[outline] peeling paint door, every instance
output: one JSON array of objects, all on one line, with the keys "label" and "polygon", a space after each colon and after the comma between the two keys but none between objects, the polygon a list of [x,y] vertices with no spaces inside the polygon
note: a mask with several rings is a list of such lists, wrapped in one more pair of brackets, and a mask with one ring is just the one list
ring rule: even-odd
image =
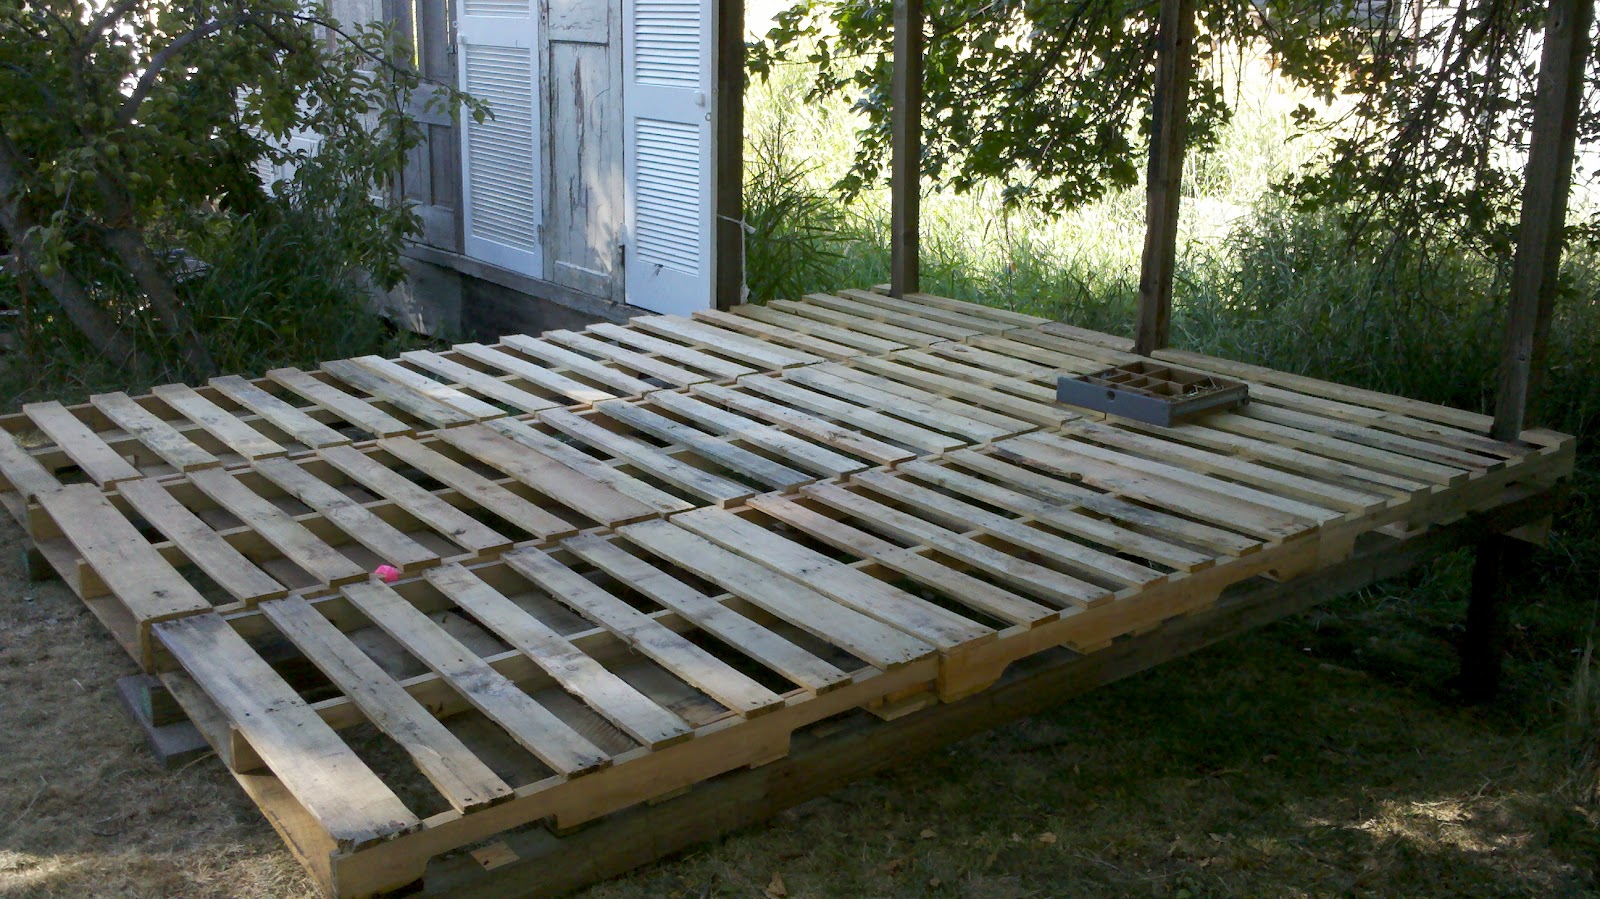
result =
[{"label": "peeling paint door", "polygon": [[623,181],[622,0],[547,0],[546,36],[549,168],[546,243],[546,277],[555,283],[606,299],[621,301],[621,243],[624,224],[625,191]]}]

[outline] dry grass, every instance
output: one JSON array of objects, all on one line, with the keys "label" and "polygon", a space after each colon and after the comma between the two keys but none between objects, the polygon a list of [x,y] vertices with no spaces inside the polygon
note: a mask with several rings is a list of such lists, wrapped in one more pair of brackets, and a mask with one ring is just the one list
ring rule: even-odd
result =
[{"label": "dry grass", "polygon": [[[592,897],[764,896],[779,876],[788,896],[906,896],[1470,894],[1572,896],[1600,894],[1600,815],[1560,786],[1562,771],[1550,763],[1558,729],[1531,728],[1515,710],[1463,711],[1414,684],[1382,646],[1403,643],[1413,655],[1427,634],[1373,636],[1366,652],[1342,650],[1346,630],[1325,614],[1278,625],[1137,677],[793,810],[772,822],[591,890]],[[112,684],[136,669],[62,583],[23,581],[17,529],[6,519],[0,556],[0,719],[0,894],[11,896],[311,896],[310,882],[213,756],[171,773],[157,769],[116,702]],[[1402,614],[1388,601],[1351,614]]]}]

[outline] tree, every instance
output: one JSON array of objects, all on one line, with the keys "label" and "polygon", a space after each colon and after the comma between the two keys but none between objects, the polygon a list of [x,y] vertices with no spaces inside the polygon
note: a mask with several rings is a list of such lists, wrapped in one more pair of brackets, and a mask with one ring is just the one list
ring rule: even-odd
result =
[{"label": "tree", "polygon": [[[181,5],[158,0],[0,0],[0,226],[23,272],[99,353],[136,369],[156,365],[176,347],[180,370],[200,376],[214,371],[211,355],[183,299],[178,259],[196,233],[232,218],[269,217],[291,205],[337,223],[346,261],[389,285],[400,277],[399,248],[418,223],[409,207],[392,199],[392,186],[422,131],[403,111],[421,79],[403,64],[393,35],[381,26],[345,29],[322,9],[294,0],[199,0]],[[258,174],[263,164],[295,166],[295,174],[271,195]],[[315,155],[287,148],[289,136],[314,133],[322,145]],[[466,98],[445,89],[435,99],[453,109]]]},{"label": "tree", "polygon": [[[1424,240],[1441,232],[1486,251],[1504,252],[1515,221],[1519,139],[1529,123],[1535,56],[1524,52],[1543,27],[1543,4],[1495,0],[1200,0],[1196,81],[1191,91],[1191,149],[1202,152],[1229,112],[1209,62],[1213,47],[1224,44],[1267,52],[1279,71],[1346,111],[1329,121],[1307,106],[1299,111],[1299,124],[1308,131],[1326,128],[1333,137],[1323,163],[1284,186],[1301,203],[1346,211],[1355,234]],[[999,185],[1007,201],[1060,212],[1138,182],[1145,150],[1158,4],[1139,0],[929,0],[924,99],[924,173],[937,185],[963,191],[982,184]],[[767,39],[751,48],[752,71],[759,75],[784,62],[803,61],[815,65],[814,95],[850,97],[865,119],[854,164],[839,186],[851,194],[880,180],[888,149],[891,4],[874,0],[800,0],[779,15]],[[1600,133],[1600,112],[1588,107],[1582,124],[1585,137]]]}]

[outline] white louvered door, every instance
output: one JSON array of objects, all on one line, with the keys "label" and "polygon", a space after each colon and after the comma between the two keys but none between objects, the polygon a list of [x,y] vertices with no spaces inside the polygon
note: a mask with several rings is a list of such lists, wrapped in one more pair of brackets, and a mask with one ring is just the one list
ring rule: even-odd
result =
[{"label": "white louvered door", "polygon": [[625,168],[627,180],[627,251],[625,259],[626,302],[658,312],[685,314],[712,306],[712,160],[715,0],[624,0],[624,68]]},{"label": "white louvered door", "polygon": [[463,116],[462,141],[464,251],[468,256],[533,277],[542,277],[541,229],[543,202],[540,151],[539,78],[537,48],[538,11],[535,0],[463,0],[458,16],[460,85],[468,94],[487,103],[494,116],[480,123]]}]

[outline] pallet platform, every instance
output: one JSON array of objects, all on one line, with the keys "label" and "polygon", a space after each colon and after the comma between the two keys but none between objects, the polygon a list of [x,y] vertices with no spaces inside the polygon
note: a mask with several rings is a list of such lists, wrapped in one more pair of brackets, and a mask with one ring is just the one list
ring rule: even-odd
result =
[{"label": "pallet platform", "polygon": [[1549,492],[1573,466],[1572,438],[1531,429],[1515,444],[1489,440],[1487,417],[1171,350],[1162,363],[1250,382],[1251,403],[1170,428],[1147,425],[1055,403],[1055,379],[1135,359],[1122,339],[945,298],[846,291],[686,318],[663,316],[433,353],[329,362],[320,371],[108,397],[74,408],[45,403],[0,421],[0,496],[39,550],[145,669],[158,675],[330,896],[372,895],[423,880],[429,862],[543,821],[562,831],[788,755],[796,735],[857,709],[885,721],[956,714],[1025,660],[1065,647],[1088,658],[1236,595],[1345,570],[1371,540],[1405,546]]}]

